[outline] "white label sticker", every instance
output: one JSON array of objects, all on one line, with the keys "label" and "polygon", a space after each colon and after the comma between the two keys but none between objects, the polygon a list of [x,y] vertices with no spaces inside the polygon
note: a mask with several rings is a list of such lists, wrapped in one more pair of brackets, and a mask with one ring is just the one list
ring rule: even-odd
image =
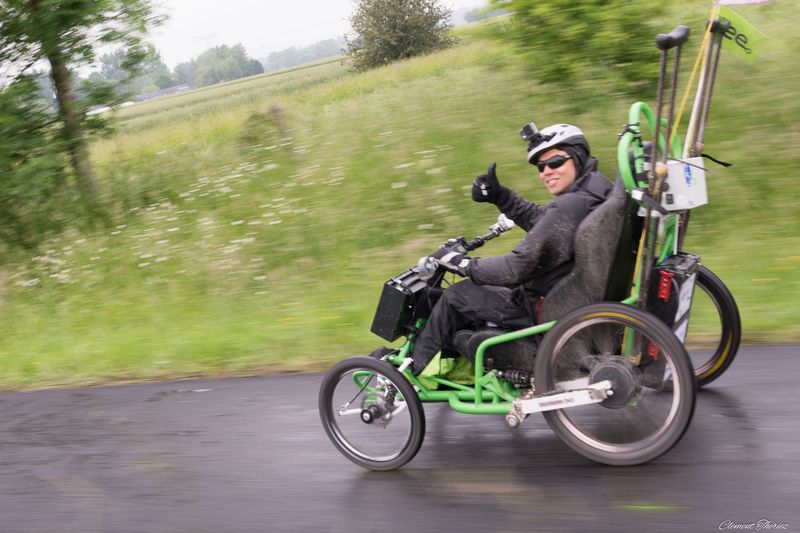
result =
[{"label": "white label sticker", "polygon": [[[691,307],[693,295],[693,291],[697,277],[696,273],[685,280],[681,287],[679,295],[678,308],[675,318],[675,323],[679,323],[689,311]],[[688,318],[686,319],[684,329],[688,326]]]}]

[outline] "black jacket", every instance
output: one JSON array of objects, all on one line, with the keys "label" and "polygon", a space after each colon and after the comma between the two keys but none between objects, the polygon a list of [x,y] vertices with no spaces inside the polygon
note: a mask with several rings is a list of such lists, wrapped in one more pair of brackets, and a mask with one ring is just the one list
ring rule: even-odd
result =
[{"label": "black jacket", "polygon": [[544,206],[524,200],[511,189],[498,200],[497,208],[528,233],[526,237],[508,254],[497,257],[472,259],[466,273],[476,284],[521,287],[528,298],[535,298],[546,294],[556,281],[572,269],[574,250],[574,236],[581,221],[606,198],[612,187],[611,182],[597,170],[597,159],[590,157],[584,166],[582,173],[571,186]]}]

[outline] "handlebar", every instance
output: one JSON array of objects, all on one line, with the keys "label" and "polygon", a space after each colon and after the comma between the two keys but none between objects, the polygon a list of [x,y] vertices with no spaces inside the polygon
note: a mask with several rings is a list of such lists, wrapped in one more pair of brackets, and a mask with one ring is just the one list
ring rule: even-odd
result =
[{"label": "handlebar", "polygon": [[[510,230],[515,226],[514,222],[503,214],[499,215],[496,223],[491,226],[488,233],[466,242],[462,237],[448,241],[454,246],[464,248],[464,252],[471,251],[481,247],[487,242]],[[438,262],[435,258],[428,256],[424,256],[418,261],[417,268],[420,279],[426,280],[432,278],[436,273],[439,266]]]},{"label": "handlebar", "polygon": [[471,251],[481,247],[488,241],[493,239],[499,236],[503,233],[510,230],[515,226],[514,222],[503,214],[498,217],[498,221],[489,228],[490,232],[482,236],[478,236],[474,239],[465,243],[464,247],[466,251]]},{"label": "handlebar", "polygon": [[683,44],[688,40],[690,29],[688,26],[683,25],[679,25],[668,34],[658,34],[656,37],[656,44],[658,48],[665,51]]}]

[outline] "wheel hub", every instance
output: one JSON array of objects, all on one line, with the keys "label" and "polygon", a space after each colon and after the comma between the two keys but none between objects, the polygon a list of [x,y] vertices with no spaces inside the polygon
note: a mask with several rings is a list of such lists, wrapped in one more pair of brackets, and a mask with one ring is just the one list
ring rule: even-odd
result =
[{"label": "wheel hub", "polygon": [[361,420],[366,424],[371,424],[384,415],[384,410],[377,405],[373,404],[365,408],[361,412]]},{"label": "wheel hub", "polygon": [[626,359],[622,357],[615,356],[596,365],[593,369],[590,375],[590,383],[592,384],[606,380],[613,382],[613,394],[601,402],[600,405],[612,409],[617,409],[625,406],[634,396],[640,388],[640,384],[635,367]]}]

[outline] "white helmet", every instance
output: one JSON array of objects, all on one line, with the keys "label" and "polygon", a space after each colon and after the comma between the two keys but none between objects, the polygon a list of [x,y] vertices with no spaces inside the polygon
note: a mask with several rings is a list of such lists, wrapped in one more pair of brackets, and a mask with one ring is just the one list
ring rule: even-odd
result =
[{"label": "white helmet", "polygon": [[523,139],[529,142],[528,149],[528,163],[535,164],[539,155],[547,150],[559,145],[574,146],[581,146],[585,148],[587,154],[590,153],[589,145],[581,130],[577,126],[566,124],[558,124],[549,126],[540,131],[533,122],[520,129],[520,134]]}]

